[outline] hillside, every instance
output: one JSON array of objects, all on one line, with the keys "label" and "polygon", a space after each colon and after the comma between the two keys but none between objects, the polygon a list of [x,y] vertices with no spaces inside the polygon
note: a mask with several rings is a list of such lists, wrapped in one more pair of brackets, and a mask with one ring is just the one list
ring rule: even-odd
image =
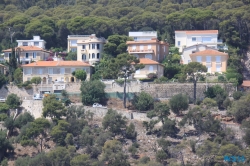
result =
[{"label": "hillside", "polygon": [[249,44],[250,12],[250,4],[249,0],[165,0],[128,0],[124,1],[120,0],[51,0],[47,1],[43,0],[35,0],[31,1],[25,0],[0,0],[0,50],[8,48],[10,38],[8,27],[12,27],[15,32],[13,39],[30,39],[34,35],[40,35],[47,43],[46,48],[57,47],[65,49],[67,45],[67,35],[72,34],[95,34],[106,38],[112,34],[123,34],[127,35],[128,31],[149,30],[157,30],[161,39],[166,39],[169,43],[173,44],[174,38],[174,30],[191,30],[218,29],[220,33],[219,35],[227,44],[244,51]]}]

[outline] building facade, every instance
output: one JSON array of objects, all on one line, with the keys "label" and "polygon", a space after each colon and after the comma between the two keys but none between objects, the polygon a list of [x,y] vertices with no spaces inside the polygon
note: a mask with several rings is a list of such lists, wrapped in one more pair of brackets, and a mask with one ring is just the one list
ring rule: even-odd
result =
[{"label": "building facade", "polygon": [[146,66],[142,69],[140,69],[135,72],[133,77],[137,79],[143,78],[147,78],[149,73],[154,73],[158,76],[156,77],[159,78],[163,76],[164,72],[164,66],[158,62],[147,58],[140,58],[140,63],[145,65]]},{"label": "building facade", "polygon": [[46,43],[42,38],[41,40],[40,36],[33,36],[33,39],[29,40],[16,40],[18,44],[18,47],[23,46],[35,46],[40,48],[45,49],[45,45]]},{"label": "building facade", "polygon": [[207,67],[207,72],[209,73],[213,73],[217,72],[219,73],[226,72],[227,66],[228,54],[221,52],[220,52],[216,50],[203,50],[205,51],[201,51],[190,54],[190,55],[192,62],[198,62],[202,64]]},{"label": "building facade", "polygon": [[[47,51],[39,47],[31,46],[20,46],[15,48],[16,54],[19,55],[20,61],[23,64],[28,64],[32,62],[33,61],[48,60],[46,59],[50,56],[50,52]],[[4,54],[4,59],[7,61],[9,61],[9,57],[10,58],[12,53],[12,49],[7,49],[9,50],[3,50]]]},{"label": "building facade", "polygon": [[87,79],[91,79],[90,78],[92,70],[92,66],[86,63],[77,61],[37,61],[39,62],[34,62],[29,64],[23,65],[22,64],[23,72],[23,82],[28,81],[32,79],[34,77],[41,77],[42,79],[42,84],[50,84],[56,82],[64,83],[73,82],[77,82],[81,81],[77,79],[71,73],[77,70],[85,70],[87,74]]},{"label": "building facade", "polygon": [[179,52],[182,52],[184,48],[195,45],[200,44],[207,45],[207,46],[212,48],[217,49],[219,44],[220,45],[223,44],[221,40],[218,40],[218,30],[191,30],[187,31],[175,31],[175,47],[177,47],[179,48]]},{"label": "building facade", "polygon": [[190,46],[183,49],[181,55],[181,63],[183,64],[187,64],[191,62],[192,62],[190,55],[190,54],[201,51],[208,50],[217,50],[215,49],[214,49],[203,44],[198,44],[196,45]]},{"label": "building facade", "polygon": [[103,52],[103,47],[106,42],[105,38],[99,38],[94,34],[90,35],[69,35],[68,38],[68,52],[72,51],[73,52],[77,52],[77,61],[87,62],[92,65],[93,65],[101,59],[101,56]]},{"label": "building facade", "polygon": [[131,37],[135,40],[133,41],[127,41],[126,43],[128,47],[127,49],[129,54],[131,54],[137,57],[138,58],[146,58],[159,62],[163,61],[168,54],[169,50],[169,44],[163,41],[159,41],[157,38],[157,32],[153,32],[155,31],[151,32],[129,32],[129,37]]}]

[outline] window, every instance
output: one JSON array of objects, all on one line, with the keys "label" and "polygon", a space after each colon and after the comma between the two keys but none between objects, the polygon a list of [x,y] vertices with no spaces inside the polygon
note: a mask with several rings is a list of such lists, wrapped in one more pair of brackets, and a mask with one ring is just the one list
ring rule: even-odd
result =
[{"label": "window", "polygon": [[140,69],[136,70],[136,73],[134,74],[140,74]]},{"label": "window", "polygon": [[37,53],[35,52],[33,52],[33,59],[37,59],[36,58]]},{"label": "window", "polygon": [[82,49],[86,49],[86,46],[84,45],[82,45]]},{"label": "window", "polygon": [[197,51],[192,51],[192,53],[195,53]]},{"label": "window", "polygon": [[211,66],[207,66],[207,72],[210,73],[211,73]]},{"label": "window", "polygon": [[158,52],[159,50],[159,44],[158,46]]},{"label": "window", "polygon": [[134,37],[134,41],[137,41],[137,37]]},{"label": "window", "polygon": [[39,46],[39,42],[34,42],[34,46]]},{"label": "window", "polygon": [[158,62],[160,58],[159,54],[158,53]]},{"label": "window", "polygon": [[154,67],[153,66],[149,66],[149,72],[153,73],[152,72],[154,71]]},{"label": "window", "polygon": [[28,46],[28,42],[23,42],[23,46]]},{"label": "window", "polygon": [[192,41],[196,41],[196,37],[192,37]]},{"label": "window", "polygon": [[92,54],[92,59],[94,59],[95,58],[95,54],[93,52]]},{"label": "window", "polygon": [[202,58],[201,56],[197,56],[196,59],[197,62],[201,62]]},{"label": "window", "polygon": [[216,72],[221,72],[221,66],[220,65],[216,65]]},{"label": "window", "polygon": [[152,59],[152,55],[151,54],[147,54],[146,53],[145,58]]},{"label": "window", "polygon": [[134,54],[135,57],[139,58],[138,54]]},{"label": "window", "polygon": [[82,54],[82,60],[86,60],[86,55],[84,54]]},{"label": "window", "polygon": [[71,48],[71,52],[76,52],[77,50],[77,48]]},{"label": "window", "polygon": [[202,41],[203,43],[207,43],[211,42],[212,38],[211,40],[211,37],[202,37]]},{"label": "window", "polygon": [[132,50],[136,50],[136,45],[133,45],[132,48]]},{"label": "window", "polygon": [[181,41],[178,41],[178,46],[182,45],[181,44]]},{"label": "window", "polygon": [[65,68],[65,73],[67,74],[71,74],[71,68]]},{"label": "window", "polygon": [[71,40],[71,46],[77,46],[77,40]]},{"label": "window", "polygon": [[92,44],[92,49],[95,49],[95,44]]},{"label": "window", "polygon": [[60,74],[65,74],[65,68],[60,68]]},{"label": "window", "polygon": [[89,49],[91,49],[91,44],[89,44]]},{"label": "window", "polygon": [[9,59],[10,58],[12,54],[10,52],[8,55]]},{"label": "window", "polygon": [[71,73],[75,71],[75,68],[71,68]]},{"label": "window", "polygon": [[216,62],[221,62],[221,57],[220,56],[216,56]]},{"label": "window", "polygon": [[100,44],[97,44],[97,49],[100,49]]},{"label": "window", "polygon": [[27,55],[24,57],[29,58],[29,53],[24,54]]},{"label": "window", "polygon": [[151,50],[152,49],[151,45],[148,45],[148,50]]},{"label": "window", "polygon": [[211,62],[211,56],[206,56],[206,62]]},{"label": "window", "polygon": [[25,75],[29,75],[32,74],[32,69],[30,68],[24,68],[24,73]]},{"label": "window", "polygon": [[49,68],[48,71],[49,74],[53,74],[53,68]]},{"label": "window", "polygon": [[98,52],[97,54],[97,59],[99,59],[100,58],[100,54]]},{"label": "window", "polygon": [[42,68],[38,68],[37,70],[37,74],[41,75],[42,73],[43,75],[43,69]]},{"label": "window", "polygon": [[60,68],[53,68],[53,74],[60,74]]},{"label": "window", "polygon": [[164,53],[166,50],[166,46],[164,46]]},{"label": "window", "polygon": [[140,45],[140,50],[144,50],[144,46],[142,45]]}]

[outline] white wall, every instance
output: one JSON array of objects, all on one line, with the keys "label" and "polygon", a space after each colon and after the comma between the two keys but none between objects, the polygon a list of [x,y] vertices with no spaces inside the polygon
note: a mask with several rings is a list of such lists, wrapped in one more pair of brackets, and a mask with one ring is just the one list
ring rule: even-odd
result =
[{"label": "white wall", "polygon": [[[218,40],[218,35],[216,34],[189,34],[191,35],[187,35],[187,39],[186,42],[187,40],[186,47],[187,47],[198,44],[205,44],[210,46],[211,47],[217,48],[217,44],[216,44]],[[209,37],[211,38],[211,42],[203,42],[202,39],[203,38],[205,37]],[[196,41],[192,41],[193,36],[194,37],[196,38]]]},{"label": "white wall", "polygon": [[[198,44],[204,44],[214,48],[217,49],[217,44],[216,44],[218,40],[218,35],[216,34],[189,34],[187,35],[184,31],[183,33],[177,32],[179,33],[175,33],[175,47],[177,47],[179,48],[179,52],[182,52],[183,50],[183,46],[187,47],[192,46]],[[202,37],[211,37],[211,42],[202,42]],[[192,37],[196,37],[196,41],[192,41]],[[178,41],[181,41],[180,46],[178,46]]]},{"label": "white wall", "polygon": [[[178,47],[179,48],[179,52],[182,52],[183,46],[186,45],[187,40],[186,35],[185,33],[176,33],[175,36],[175,47]],[[178,46],[178,41],[180,41],[180,46]]]},{"label": "white wall", "polygon": [[203,45],[196,45],[198,46],[194,45],[196,46],[192,46],[184,49],[182,55],[181,54],[182,58],[183,64],[188,64],[188,61],[192,62],[190,56],[191,53],[192,55],[192,51],[197,51],[195,52],[203,51],[208,49],[212,49]]}]

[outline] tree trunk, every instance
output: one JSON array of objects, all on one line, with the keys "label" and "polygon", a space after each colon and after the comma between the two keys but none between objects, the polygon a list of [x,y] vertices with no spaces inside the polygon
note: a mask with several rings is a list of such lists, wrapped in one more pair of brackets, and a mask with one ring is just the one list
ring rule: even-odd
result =
[{"label": "tree trunk", "polygon": [[123,100],[124,108],[126,108],[126,80],[127,78],[125,76],[124,85],[124,89]]},{"label": "tree trunk", "polygon": [[194,101],[193,101],[195,105],[196,103],[196,87],[197,81],[195,80],[193,81],[194,85],[194,97],[193,95]]}]

